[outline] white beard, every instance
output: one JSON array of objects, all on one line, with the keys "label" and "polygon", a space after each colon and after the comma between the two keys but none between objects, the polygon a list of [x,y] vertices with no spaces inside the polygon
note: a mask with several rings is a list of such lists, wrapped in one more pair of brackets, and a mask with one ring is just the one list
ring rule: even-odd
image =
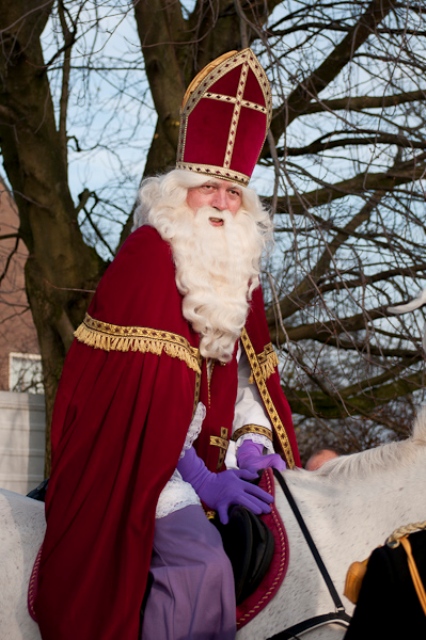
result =
[{"label": "white beard", "polygon": [[[245,324],[252,290],[259,284],[259,263],[264,244],[264,240],[250,214],[241,208],[235,216],[228,211],[219,212],[209,207],[200,208],[195,214],[186,204],[177,208],[167,207],[151,212],[150,222],[172,246],[176,269],[176,283],[179,291],[183,296],[183,315],[191,324],[194,330],[201,335],[200,352],[203,357],[216,359],[222,362],[230,361],[237,341]],[[209,222],[209,217],[222,218],[224,222],[223,226],[215,227]]]}]

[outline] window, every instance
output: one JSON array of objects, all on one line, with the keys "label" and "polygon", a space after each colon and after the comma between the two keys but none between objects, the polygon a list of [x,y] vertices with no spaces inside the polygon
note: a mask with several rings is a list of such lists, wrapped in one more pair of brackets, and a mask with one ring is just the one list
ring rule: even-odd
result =
[{"label": "window", "polygon": [[35,354],[13,353],[9,353],[9,387],[11,391],[18,392],[27,392],[37,394],[44,394],[41,356]]}]

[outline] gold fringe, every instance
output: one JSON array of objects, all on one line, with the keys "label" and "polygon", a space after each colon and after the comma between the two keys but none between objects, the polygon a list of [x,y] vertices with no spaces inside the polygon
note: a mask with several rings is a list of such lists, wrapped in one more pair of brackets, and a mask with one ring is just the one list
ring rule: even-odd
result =
[{"label": "gold fringe", "polygon": [[[253,379],[256,384],[273,427],[275,434],[279,441],[285,457],[288,468],[294,468],[295,464],[294,458],[290,442],[284,426],[278,413],[273,403],[266,384],[266,378],[263,372],[265,370],[270,371],[270,363],[274,361],[274,357],[277,358],[270,342],[259,356],[256,353],[245,328],[244,328],[241,335],[241,340],[247,356],[252,372]],[[261,366],[260,362],[260,358],[264,358]]]},{"label": "gold fringe", "polygon": [[261,354],[258,354],[257,358],[262,371],[262,374],[265,380],[267,380],[269,376],[273,374],[275,370],[279,363],[278,358],[275,352],[271,343],[269,343]]},{"label": "gold fringe", "polygon": [[74,333],[77,340],[93,348],[108,351],[118,351],[125,352],[130,351],[154,354],[160,356],[163,352],[186,363],[188,367],[197,373],[201,373],[201,359],[198,349],[191,346],[187,340],[178,334],[141,327],[115,325],[96,320],[86,313],[85,319]]},{"label": "gold fringe", "polygon": [[[278,358],[275,352],[271,343],[270,343],[265,347],[264,351],[257,355],[257,360],[260,367],[263,378],[267,380],[269,376],[273,374],[275,370],[279,363]],[[252,384],[254,383],[254,378],[252,373],[249,379],[249,383]]]}]

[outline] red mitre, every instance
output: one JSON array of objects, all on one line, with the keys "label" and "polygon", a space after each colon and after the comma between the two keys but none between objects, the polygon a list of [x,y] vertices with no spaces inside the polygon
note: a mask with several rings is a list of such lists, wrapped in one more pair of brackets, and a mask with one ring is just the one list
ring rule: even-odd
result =
[{"label": "red mitre", "polygon": [[271,120],[272,105],[270,84],[264,70],[251,50],[247,48],[239,52],[232,51],[218,58],[205,67],[194,79],[188,88],[184,98],[182,107],[176,168],[234,181],[246,186],[249,181],[263,146]]}]

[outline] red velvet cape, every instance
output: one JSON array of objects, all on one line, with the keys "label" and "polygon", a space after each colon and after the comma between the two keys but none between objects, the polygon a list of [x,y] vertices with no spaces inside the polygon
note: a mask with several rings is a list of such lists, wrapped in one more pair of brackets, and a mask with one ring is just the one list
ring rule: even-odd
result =
[{"label": "red velvet cape", "polygon": [[[56,400],[52,424],[52,472],[46,499],[47,530],[43,546],[35,608],[43,640],[139,640],[139,614],[148,575],[155,521],[155,509],[159,494],[175,468],[199,394],[196,350],[199,338],[181,314],[182,299],[175,285],[175,274],[170,247],[153,228],[142,227],[128,238],[101,281],[89,309],[90,317],[101,322],[96,332],[98,337],[107,326],[111,334],[122,326],[134,328],[126,338],[118,337],[116,347],[110,335],[105,342],[89,346],[75,339],[67,356]],[[297,465],[298,457],[290,416],[289,428]],[[235,361],[223,367],[233,377]],[[236,400],[228,393],[226,405]],[[221,396],[220,386],[214,394]]]}]

